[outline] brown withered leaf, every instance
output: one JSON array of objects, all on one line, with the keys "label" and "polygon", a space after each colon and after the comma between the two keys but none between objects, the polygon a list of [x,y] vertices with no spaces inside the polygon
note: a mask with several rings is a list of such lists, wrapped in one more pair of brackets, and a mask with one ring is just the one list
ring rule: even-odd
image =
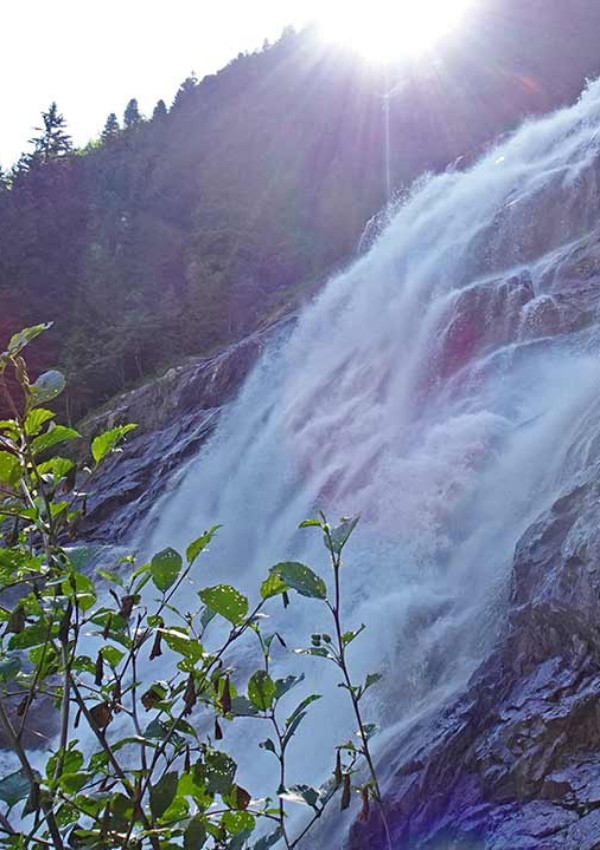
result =
[{"label": "brown withered leaf", "polygon": [[362,790],[362,805],[361,812],[359,818],[360,822],[367,822],[369,818],[370,812],[370,802],[369,791],[367,787]]},{"label": "brown withered leaf", "polygon": [[113,687],[112,692],[112,709],[116,715],[118,713],[121,711],[121,705],[122,693],[121,680],[117,679]]},{"label": "brown withered leaf", "polygon": [[158,657],[162,655],[162,648],[161,644],[162,636],[161,632],[157,630],[154,640],[151,652],[149,658],[151,661]]},{"label": "brown withered leaf", "polygon": [[96,686],[100,687],[102,685],[104,672],[104,661],[103,657],[102,652],[98,652],[98,653],[95,665],[95,682]]},{"label": "brown withered leaf", "polygon": [[112,620],[112,616],[113,615],[109,614],[106,621],[103,629],[102,636],[105,640],[109,638]]},{"label": "brown withered leaf", "polygon": [[239,785],[235,787],[235,805],[236,809],[241,810],[246,810],[251,802],[251,794]]},{"label": "brown withered leaf", "polygon": [[122,597],[120,602],[121,606],[119,612],[119,614],[123,619],[128,620],[131,614],[136,601],[136,596],[131,594],[127,594]]},{"label": "brown withered leaf", "polygon": [[351,776],[348,772],[344,775],[342,796],[341,805],[341,812],[349,808],[351,800]]},{"label": "brown withered leaf", "polygon": [[26,622],[25,612],[22,606],[20,605],[13,610],[7,623],[5,633],[8,634],[19,634],[23,632]]},{"label": "brown withered leaf", "polygon": [[106,729],[112,720],[112,712],[110,706],[106,701],[98,704],[91,709],[90,712],[92,719],[98,728],[102,731]]},{"label": "brown withered leaf", "polygon": [[60,622],[58,636],[61,643],[66,644],[69,639],[69,632],[71,624],[71,620],[73,611],[73,606],[70,600]]},{"label": "brown withered leaf", "polygon": [[197,702],[197,694],[195,682],[193,674],[189,674],[183,698],[186,707],[183,716],[188,716],[192,714],[193,709]]},{"label": "brown withered leaf", "polygon": [[30,695],[26,695],[21,701],[17,707],[16,712],[17,717],[23,717],[27,709],[30,704],[35,698],[35,692]]},{"label": "brown withered leaf", "polygon": [[229,678],[227,675],[225,678],[221,700],[222,708],[224,714],[229,714],[231,711],[232,704],[230,686]]},{"label": "brown withered leaf", "polygon": [[158,702],[159,704],[163,698],[163,695],[152,687],[142,695],[141,700],[143,707],[148,711],[157,706]]},{"label": "brown withered leaf", "polygon": [[337,788],[341,785],[343,780],[343,776],[341,762],[341,755],[339,749],[337,752],[335,770],[334,774],[335,776],[335,783]]}]

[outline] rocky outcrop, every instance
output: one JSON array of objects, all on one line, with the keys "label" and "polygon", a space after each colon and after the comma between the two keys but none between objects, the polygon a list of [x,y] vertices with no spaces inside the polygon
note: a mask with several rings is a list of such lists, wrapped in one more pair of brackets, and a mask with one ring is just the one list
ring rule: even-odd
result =
[{"label": "rocky outcrop", "polygon": [[213,431],[225,406],[230,402],[262,352],[268,339],[287,330],[294,318],[284,320],[233,345],[213,357],[193,360],[170,370],[162,377],[118,398],[108,409],[88,418],[79,429],[87,439],[118,424],[134,422],[138,427],[119,455],[106,463],[93,483],[88,501],[88,512],[81,528],[82,535],[89,540],[114,544],[119,543],[151,506],[166,485],[169,477],[182,463],[196,452]]},{"label": "rocky outcrop", "polygon": [[[396,850],[407,848],[504,850],[596,850],[600,845],[600,469],[595,464],[587,481],[572,489],[530,528],[517,547],[514,563],[510,613],[502,643],[473,678],[465,695],[439,719],[424,739],[412,729],[412,736],[428,741],[396,775],[388,803]],[[370,828],[355,827],[352,848],[384,848],[375,815]]]}]

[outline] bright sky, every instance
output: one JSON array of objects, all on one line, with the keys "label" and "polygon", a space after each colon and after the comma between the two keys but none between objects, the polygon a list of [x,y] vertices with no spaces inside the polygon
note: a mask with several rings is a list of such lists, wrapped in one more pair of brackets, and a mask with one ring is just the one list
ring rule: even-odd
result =
[{"label": "bright sky", "polygon": [[318,20],[324,32],[350,44],[372,58],[419,52],[452,29],[475,0],[373,0],[366,4],[353,0],[101,0],[95,3],[90,0],[29,0],[25,11],[20,0],[1,0],[1,25],[6,34],[0,53],[1,104],[3,124],[0,130],[0,164],[8,169],[26,148],[34,127],[40,124],[40,113],[55,99],[78,146],[98,136],[110,111],[121,117],[129,98],[137,97],[142,112],[150,116],[158,98],[170,105],[180,82],[194,70],[199,78],[218,70],[241,51],[259,49],[265,39],[276,40],[286,25]]},{"label": "bright sky", "polygon": [[181,81],[193,70],[201,77],[220,68],[241,51],[259,48],[265,39],[276,40],[287,23],[302,21],[302,0],[118,0],[61,0],[60,4],[41,0],[29,0],[25,8],[19,0],[2,0],[0,6],[2,28],[7,35],[3,40],[0,59],[2,125],[0,129],[0,163],[7,169],[26,147],[34,126],[38,125],[40,112],[54,99],[68,121],[71,132],[77,144],[84,144],[99,133],[109,112],[114,111],[121,117],[128,100],[137,96],[142,112],[150,113],[159,97],[170,104]]}]

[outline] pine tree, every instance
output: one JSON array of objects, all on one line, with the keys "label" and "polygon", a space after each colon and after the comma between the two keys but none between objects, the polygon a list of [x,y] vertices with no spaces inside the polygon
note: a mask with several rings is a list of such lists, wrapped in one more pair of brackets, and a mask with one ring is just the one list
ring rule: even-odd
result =
[{"label": "pine tree", "polygon": [[173,102],[172,109],[177,109],[185,102],[187,98],[198,86],[198,78],[193,70],[190,75],[182,82],[180,86]]},{"label": "pine tree", "polygon": [[52,102],[47,112],[42,112],[43,127],[33,128],[42,135],[31,138],[29,143],[34,145],[34,152],[28,156],[27,161],[29,168],[35,165],[44,164],[64,156],[71,152],[73,148],[71,136],[66,131],[66,121],[63,115],[59,113],[56,102]]},{"label": "pine tree", "polygon": [[108,115],[101,137],[102,142],[106,143],[112,140],[118,136],[120,132],[120,126],[116,114],[113,112]]},{"label": "pine tree", "polygon": [[0,194],[8,188],[8,178],[0,163]]},{"label": "pine tree", "polygon": [[167,114],[167,109],[164,100],[160,99],[157,103],[154,109],[153,114],[153,120],[162,120]]},{"label": "pine tree", "polygon": [[26,154],[22,154],[17,162],[12,167],[9,176],[9,180],[11,188],[18,186],[21,180],[25,178],[29,171],[30,166],[30,162],[32,155]]},{"label": "pine tree", "polygon": [[139,110],[138,102],[136,98],[132,98],[127,105],[125,110],[123,119],[124,127],[127,130],[134,128],[142,123],[143,119]]}]

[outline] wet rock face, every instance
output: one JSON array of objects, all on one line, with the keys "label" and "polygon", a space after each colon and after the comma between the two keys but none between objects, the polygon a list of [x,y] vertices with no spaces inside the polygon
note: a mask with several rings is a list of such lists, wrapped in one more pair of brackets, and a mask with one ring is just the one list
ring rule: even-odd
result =
[{"label": "wet rock face", "polygon": [[213,431],[223,409],[233,398],[261,354],[268,339],[278,333],[284,333],[293,320],[286,320],[264,332],[258,332],[234,345],[214,357],[193,361],[169,371],[163,377],[125,395],[107,411],[88,418],[80,430],[87,438],[116,425],[134,421],[139,428],[127,442],[122,453],[106,464],[93,484],[88,502],[88,514],[81,528],[82,535],[88,540],[112,544],[120,543],[152,505],[167,483],[171,474],[186,460],[195,454]]},{"label": "wet rock face", "polygon": [[[591,286],[586,276],[591,273],[589,264],[584,263],[576,269],[575,279],[560,278],[555,287],[536,293],[531,275],[526,272],[503,281],[494,280],[472,286],[458,292],[440,321],[441,335],[430,367],[437,376],[446,380],[458,372],[476,357],[515,343],[520,344],[577,333],[594,324],[597,317],[599,293],[597,279]],[[593,271],[597,275],[599,268],[592,266]]]},{"label": "wet rock face", "polygon": [[[510,614],[505,634],[496,652],[481,666],[463,697],[442,717],[422,740],[431,740],[397,773],[388,804],[397,850],[420,848],[443,850],[597,850],[600,843],[600,470],[593,468],[586,482],[572,489],[529,529],[517,547],[514,563]],[[363,850],[384,847],[375,814],[368,828],[356,826],[351,847]]]},{"label": "wet rock face", "polygon": [[458,371],[486,348],[497,348],[515,339],[523,310],[535,297],[531,275],[526,273],[502,282],[496,280],[470,287],[459,292],[440,324],[445,329],[434,359],[436,372],[444,379]]}]

